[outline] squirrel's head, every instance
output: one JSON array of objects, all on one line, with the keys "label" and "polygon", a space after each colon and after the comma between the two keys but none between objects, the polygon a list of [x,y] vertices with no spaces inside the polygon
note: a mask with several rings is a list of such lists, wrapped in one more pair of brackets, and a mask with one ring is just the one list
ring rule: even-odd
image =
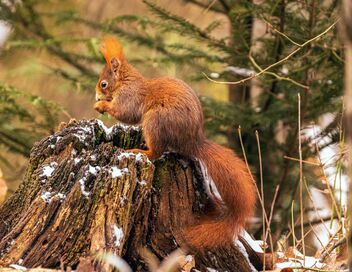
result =
[{"label": "squirrel's head", "polygon": [[111,101],[113,97],[113,94],[118,83],[120,78],[121,66],[124,61],[125,61],[121,46],[118,40],[112,37],[108,37],[103,39],[100,49],[106,61],[106,64],[100,75],[99,81],[96,86],[96,101],[104,100]]}]

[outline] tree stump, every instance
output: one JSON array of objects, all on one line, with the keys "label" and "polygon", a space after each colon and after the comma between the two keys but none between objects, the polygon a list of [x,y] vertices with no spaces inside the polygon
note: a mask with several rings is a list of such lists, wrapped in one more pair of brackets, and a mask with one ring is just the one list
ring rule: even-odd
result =
[{"label": "tree stump", "polygon": [[[134,271],[147,271],[146,265],[139,253],[141,247],[146,247],[161,260],[180,246],[179,230],[184,226],[188,226],[192,217],[203,213],[209,201],[203,187],[203,179],[198,163],[175,154],[166,154],[152,164],[145,155],[128,153],[124,149],[144,147],[140,128],[120,125],[108,129],[99,121],[93,120],[72,121],[60,131],[40,141],[32,149],[28,167],[22,183],[18,189],[0,208],[0,266],[5,267],[11,264],[20,264],[26,267],[60,268],[60,266],[76,268],[82,258],[93,258],[97,252],[110,252],[120,256],[127,261]],[[247,260],[236,246],[199,253],[188,252],[195,256],[196,268],[204,272],[208,267],[223,271],[252,271]],[[97,271],[107,271],[111,269],[105,265],[94,262],[91,267]]]}]

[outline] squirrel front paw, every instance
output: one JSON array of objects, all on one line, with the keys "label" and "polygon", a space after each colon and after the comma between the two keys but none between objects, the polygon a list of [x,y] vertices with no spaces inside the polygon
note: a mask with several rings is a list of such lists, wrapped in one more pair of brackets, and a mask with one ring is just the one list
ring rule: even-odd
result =
[{"label": "squirrel front paw", "polygon": [[99,101],[94,104],[94,109],[100,113],[102,114],[108,111],[109,107],[109,105],[107,101]]}]

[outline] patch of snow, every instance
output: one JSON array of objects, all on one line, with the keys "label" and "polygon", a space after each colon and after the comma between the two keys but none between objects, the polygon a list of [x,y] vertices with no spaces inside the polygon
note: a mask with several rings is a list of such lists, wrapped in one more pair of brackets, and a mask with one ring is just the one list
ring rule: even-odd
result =
[{"label": "patch of snow", "polygon": [[96,167],[89,165],[88,166],[88,172],[93,175],[96,175],[97,173],[101,168],[98,166],[94,166]]},{"label": "patch of snow", "polygon": [[212,72],[209,74],[211,78],[218,79],[220,76],[220,74],[215,72]]},{"label": "patch of snow", "polygon": [[90,193],[85,190],[85,183],[84,183],[86,179],[87,178],[83,178],[79,180],[80,185],[82,194],[83,195],[87,198],[88,197]]},{"label": "patch of snow", "polygon": [[91,136],[93,143],[95,140],[95,132],[93,127],[91,126],[85,125],[87,126],[80,126],[78,131],[77,131],[74,133],[73,134],[75,137],[79,139],[79,141],[86,145],[88,145],[90,144],[86,141],[89,136]]},{"label": "patch of snow", "polygon": [[50,203],[51,201],[52,193],[50,192],[43,192],[41,195],[41,197],[44,201],[46,203]]},{"label": "patch of snow", "polygon": [[141,153],[137,153],[136,156],[136,160],[137,162],[141,162],[145,161],[142,159],[145,158],[148,164],[151,164],[151,162],[148,157]]},{"label": "patch of snow", "polygon": [[298,262],[286,261],[288,262],[276,263],[276,267],[277,269],[281,269],[293,267],[299,267],[302,265]]},{"label": "patch of snow", "polygon": [[[322,180],[322,182],[329,182],[331,187],[335,187],[335,195],[337,199],[338,199],[342,206],[347,206],[348,202],[347,196],[349,180],[347,176],[343,173],[341,174],[338,169],[337,165],[338,159],[339,161],[341,151],[340,148],[342,148],[338,143],[334,144],[329,144],[331,139],[329,135],[321,137],[316,137],[334,120],[336,116],[330,113],[327,113],[319,118],[318,124],[314,124],[310,126],[305,127],[302,131],[302,136],[307,137],[312,140],[312,144],[315,149],[315,146],[326,146],[319,151],[319,155],[322,165],[324,165],[324,170],[327,180]],[[341,193],[341,199],[339,198]]]},{"label": "patch of snow", "polygon": [[312,267],[322,268],[326,265],[322,263],[319,260],[314,257],[308,256],[306,256],[305,259],[305,266]]},{"label": "patch of snow", "polygon": [[120,169],[115,166],[111,168],[112,179],[113,178],[120,177],[122,176],[122,172],[121,169]]},{"label": "patch of snow", "polygon": [[140,181],[138,179],[137,182],[142,186],[144,186],[148,183],[144,180]]},{"label": "patch of snow", "polygon": [[122,240],[124,236],[123,229],[116,226],[118,225],[114,224],[113,227],[113,234],[115,238],[115,246],[120,247]]},{"label": "patch of snow", "polygon": [[109,140],[111,140],[113,128],[114,128],[113,126],[109,128],[100,120],[96,119],[98,120],[96,120],[98,124],[104,131],[106,135],[106,138]]},{"label": "patch of snow", "polygon": [[138,153],[137,155],[136,153],[136,161],[140,161],[138,162],[143,161],[143,157],[142,153]]},{"label": "patch of snow", "polygon": [[55,194],[61,199],[59,200],[62,200],[66,198],[66,195],[61,193],[60,193]]},{"label": "patch of snow", "polygon": [[94,161],[97,159],[96,155],[94,154],[90,156],[90,159]]},{"label": "patch of snow", "polygon": [[134,157],[137,162],[142,162],[146,160],[148,164],[152,162],[142,153],[138,153],[126,152],[122,152],[116,157],[120,160],[124,159],[125,158],[132,158]]},{"label": "patch of snow", "polygon": [[237,241],[236,239],[235,244],[242,254],[246,259],[250,267],[252,272],[257,272],[257,271],[249,259],[248,253],[247,252],[243,244],[238,240]]},{"label": "patch of snow", "polygon": [[89,134],[92,134],[93,130],[92,127],[88,126],[81,126],[80,129],[81,129],[85,132]]},{"label": "patch of snow", "polygon": [[229,66],[225,68],[225,71],[230,72],[236,75],[239,75],[245,77],[253,76],[255,73],[254,71],[246,68],[237,67],[233,66]]},{"label": "patch of snow", "polygon": [[18,260],[18,264],[21,265],[23,263],[23,259],[22,258]]},{"label": "patch of snow", "polygon": [[240,234],[244,240],[248,243],[255,252],[259,253],[263,253],[263,249],[262,249],[261,245],[263,245],[263,241],[261,240],[254,240],[244,229]]},{"label": "patch of snow", "polygon": [[220,194],[212,178],[213,177],[210,177],[208,173],[207,168],[203,161],[199,160],[198,160],[200,164],[202,174],[203,174],[205,184],[205,189],[207,193],[211,198],[215,198],[221,201],[222,201],[221,195]]},{"label": "patch of snow", "polygon": [[281,72],[285,75],[287,75],[289,72],[288,68],[286,67],[282,67]]},{"label": "patch of snow", "polygon": [[128,168],[119,169],[118,167],[114,166],[112,167],[111,168],[111,172],[112,178],[115,178],[123,176],[123,174],[127,173],[129,172]]},{"label": "patch of snow", "polygon": [[134,153],[128,152],[122,152],[117,156],[118,160],[121,160],[125,158],[130,158],[131,155],[134,155]]},{"label": "patch of snow", "polygon": [[121,128],[125,131],[127,131],[131,129],[135,130],[139,130],[140,128],[139,126],[127,125],[123,123],[120,122],[115,125]]},{"label": "patch of snow", "polygon": [[208,267],[207,266],[207,271],[212,272],[220,272],[218,270]]},{"label": "patch of snow", "polygon": [[50,203],[53,197],[57,196],[60,200],[61,201],[63,201],[66,197],[66,195],[61,193],[58,193],[54,194],[56,193],[46,191],[41,194],[41,197],[45,203]]},{"label": "patch of snow", "polygon": [[55,168],[57,165],[57,163],[55,162],[53,162],[48,165],[43,167],[42,170],[42,174],[40,174],[40,177],[51,177],[52,173],[54,172]]},{"label": "patch of snow", "polygon": [[79,139],[80,142],[85,143],[87,136],[84,132],[80,131],[75,132],[77,133],[73,133],[74,136]]},{"label": "patch of snow", "polygon": [[52,149],[56,148],[55,147],[55,145],[52,144],[48,146],[51,148]]},{"label": "patch of snow", "polygon": [[128,200],[126,196],[122,196],[124,197],[120,197],[120,205],[124,206],[127,202]]},{"label": "patch of snow", "polygon": [[83,158],[74,158],[74,164],[77,165],[82,159]]},{"label": "patch of snow", "polygon": [[323,269],[326,264],[320,262],[319,259],[317,259],[313,257],[307,256],[306,255],[305,259],[301,253],[302,259],[289,258],[289,261],[278,263],[276,263],[276,268],[280,269],[287,268],[299,267],[314,268]]},{"label": "patch of snow", "polygon": [[11,264],[8,266],[14,269],[17,270],[27,271],[27,268],[23,266],[16,264]]}]

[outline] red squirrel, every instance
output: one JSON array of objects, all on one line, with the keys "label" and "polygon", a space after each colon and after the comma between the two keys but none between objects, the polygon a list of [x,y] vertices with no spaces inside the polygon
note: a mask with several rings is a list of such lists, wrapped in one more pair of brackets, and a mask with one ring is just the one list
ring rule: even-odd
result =
[{"label": "red squirrel", "polygon": [[244,162],[229,149],[212,142],[205,137],[203,112],[199,99],[191,87],[181,80],[167,77],[151,79],[143,77],[125,58],[119,42],[113,36],[104,39],[100,48],[106,62],[96,86],[96,102],[93,108],[101,113],[106,112],[120,121],[127,124],[141,124],[144,138],[147,146],[147,150],[133,149],[128,151],[136,153],[143,153],[153,160],[159,158],[165,151],[173,151],[193,159],[199,159],[206,168],[207,173],[215,184],[221,199],[213,199],[218,213],[210,215],[199,223],[186,229],[183,236],[187,244],[198,249],[212,248],[232,242],[252,215],[255,207],[256,195],[254,182]]}]

